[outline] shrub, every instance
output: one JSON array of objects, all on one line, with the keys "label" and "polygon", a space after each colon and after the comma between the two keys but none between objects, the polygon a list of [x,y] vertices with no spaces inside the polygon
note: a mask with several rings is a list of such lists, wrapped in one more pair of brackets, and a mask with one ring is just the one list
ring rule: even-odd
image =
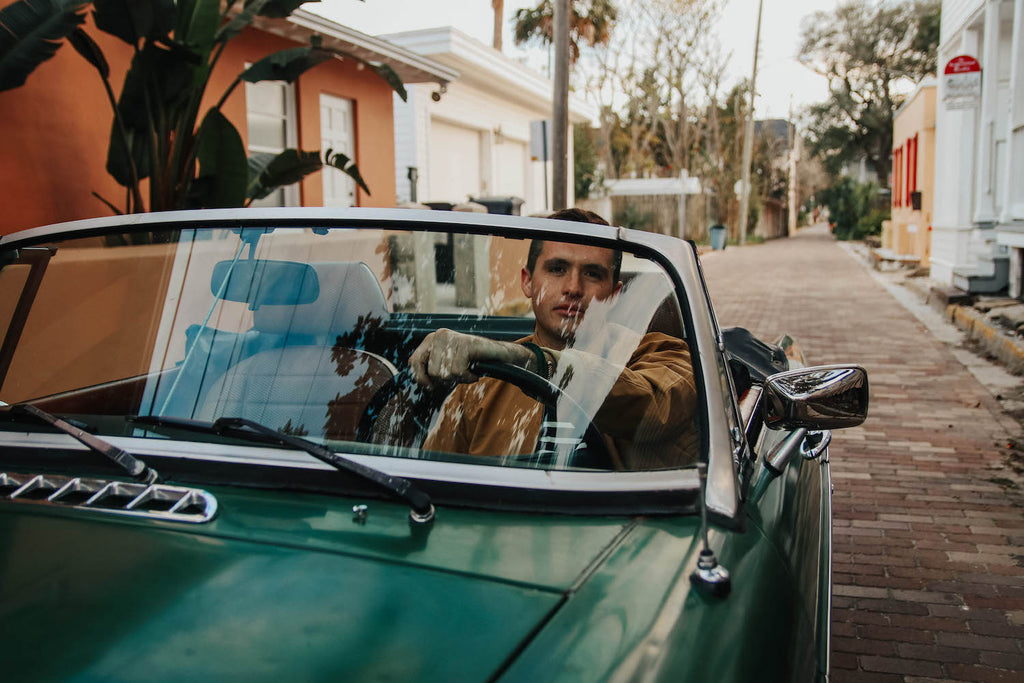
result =
[{"label": "shrub", "polygon": [[844,177],[832,186],[823,191],[820,196],[822,203],[828,207],[834,234],[841,240],[859,240],[868,235],[880,234],[883,220],[889,219],[889,211],[887,203],[881,204],[878,188],[875,183],[861,183],[849,177]]}]

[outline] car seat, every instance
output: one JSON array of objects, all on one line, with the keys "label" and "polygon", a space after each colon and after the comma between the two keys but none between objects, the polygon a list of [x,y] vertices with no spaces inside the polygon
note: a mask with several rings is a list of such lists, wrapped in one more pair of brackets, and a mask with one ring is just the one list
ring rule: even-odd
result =
[{"label": "car seat", "polygon": [[261,351],[237,363],[213,383],[193,417],[202,420],[212,420],[222,417],[243,417],[291,434],[332,439],[352,439],[367,404],[377,390],[398,373],[394,365],[379,355],[360,349],[343,347],[337,342],[340,335],[359,336],[359,332],[381,325],[389,315],[385,298],[379,282],[364,262],[323,262],[310,264],[317,273],[320,290],[318,298],[312,303],[293,305],[262,305],[254,311],[254,327],[261,337],[279,337],[282,342],[279,346]]}]

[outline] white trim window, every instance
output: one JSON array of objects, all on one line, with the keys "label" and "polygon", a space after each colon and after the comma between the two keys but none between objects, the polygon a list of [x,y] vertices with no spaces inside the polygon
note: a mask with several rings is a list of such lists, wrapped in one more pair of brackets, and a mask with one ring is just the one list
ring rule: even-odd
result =
[{"label": "white trim window", "polygon": [[[262,81],[257,83],[246,83],[245,87],[249,154],[260,152],[278,153],[287,148],[297,148],[297,115],[294,85],[283,81]],[[298,183],[277,190],[265,198],[253,202],[252,206],[262,207],[287,206],[300,206],[300,199]]]}]

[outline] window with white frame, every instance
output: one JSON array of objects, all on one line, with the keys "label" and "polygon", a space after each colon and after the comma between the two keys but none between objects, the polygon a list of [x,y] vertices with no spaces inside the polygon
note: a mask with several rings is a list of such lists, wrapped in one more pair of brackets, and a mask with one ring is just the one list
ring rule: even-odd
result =
[{"label": "window with white frame", "polygon": [[[287,148],[297,147],[297,134],[295,97],[293,85],[283,81],[264,81],[245,84],[248,140],[248,153],[252,154],[257,152],[278,153]],[[253,202],[252,206],[298,206],[300,202],[298,185],[294,184],[286,187],[280,188],[265,198]]]}]

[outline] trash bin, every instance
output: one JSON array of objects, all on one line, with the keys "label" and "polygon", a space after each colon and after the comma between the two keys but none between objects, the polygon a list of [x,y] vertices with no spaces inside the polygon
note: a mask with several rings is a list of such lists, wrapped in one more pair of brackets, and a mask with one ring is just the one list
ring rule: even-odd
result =
[{"label": "trash bin", "polygon": [[514,215],[520,215],[520,211],[524,200],[518,197],[512,196],[493,196],[489,197],[470,197],[470,201],[480,204],[486,207],[489,214]]},{"label": "trash bin", "polygon": [[726,227],[720,224],[717,224],[710,227],[709,231],[711,244],[713,250],[723,250],[726,246]]}]

